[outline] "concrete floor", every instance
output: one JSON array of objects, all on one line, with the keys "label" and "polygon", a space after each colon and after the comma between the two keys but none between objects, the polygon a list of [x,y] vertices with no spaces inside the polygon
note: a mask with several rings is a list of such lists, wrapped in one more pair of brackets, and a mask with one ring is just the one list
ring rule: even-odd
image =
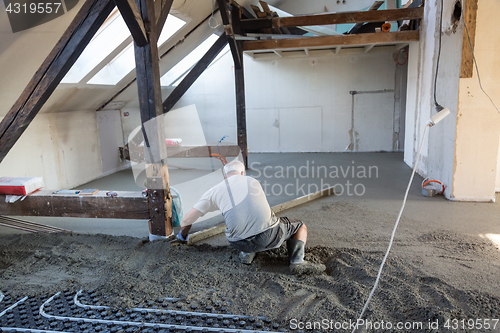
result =
[{"label": "concrete floor", "polygon": [[[347,202],[374,211],[388,214],[392,216],[398,212],[411,170],[403,161],[403,153],[285,153],[281,154],[250,154],[248,175],[255,177],[260,181],[272,206],[315,191],[324,186],[337,185],[335,190],[343,194],[328,198],[328,202]],[[414,228],[429,227],[439,224],[442,229],[452,229],[460,232],[474,234],[500,234],[498,219],[500,215],[500,205],[491,203],[461,203],[448,201],[442,197],[425,198],[421,194],[420,186],[422,178],[417,175],[411,189],[404,217],[420,223]],[[211,162],[186,159],[182,161],[171,161],[170,165],[181,165],[185,170],[171,167],[169,171],[171,184],[181,192],[185,212],[189,210],[202,193],[222,179],[220,170],[213,171]],[[22,217],[27,220],[44,223],[82,233],[99,233],[140,237],[147,237],[148,233],[147,221],[135,220],[107,220],[68,218],[36,217]],[[135,180],[132,171],[128,169],[83,185],[77,188],[97,188],[103,190],[139,190],[143,188],[140,176]],[[220,213],[216,212],[206,216],[204,222],[195,224],[195,231],[222,221]],[[0,227],[0,233],[16,233],[20,231]],[[214,244],[225,244],[222,236],[218,241],[214,239]],[[300,207],[290,212],[296,214],[304,209]],[[320,245],[315,240],[311,238],[310,245]]]},{"label": "concrete floor", "polygon": [[[250,159],[250,165],[256,166],[261,165],[247,174],[256,176],[260,174],[258,178],[261,183],[267,180],[271,184],[280,184],[283,188],[287,184],[294,184],[297,180],[292,177],[276,178],[266,178],[262,170],[267,166],[267,175],[280,170],[279,166],[302,166],[309,165],[310,177],[298,178],[299,186],[292,186],[296,189],[302,185],[327,183],[331,185],[340,184],[336,189],[337,193],[344,187],[344,194],[318,200],[283,213],[292,217],[298,217],[313,224],[318,222],[307,218],[324,205],[339,203],[348,204],[370,213],[385,214],[387,223],[381,237],[387,241],[401,206],[404,193],[412,171],[403,161],[403,155],[399,153],[346,153],[318,154],[253,154]],[[409,194],[402,221],[411,221],[412,226],[401,223],[401,230],[418,230],[421,234],[438,230],[446,230],[474,236],[483,235],[500,235],[500,204],[499,206],[500,193],[497,193],[497,203],[478,203],[450,201],[441,196],[431,198],[422,196],[421,189],[422,177],[416,175]],[[352,247],[354,242],[365,242],[376,233],[368,215],[355,223],[358,231],[348,237],[336,237],[335,246]],[[341,171],[338,178],[324,177],[324,169],[321,169],[321,176],[311,174],[313,162],[315,166],[328,166],[329,173],[337,167],[345,171],[348,166],[355,166],[355,173],[350,172],[344,176]],[[310,246],[327,245],[321,234],[310,228],[310,237],[308,242]],[[280,195],[276,196],[271,193],[267,197],[271,205],[290,200],[293,196]],[[228,244],[222,235],[207,242],[215,245]],[[364,168],[368,169],[373,166],[371,177],[362,178],[363,174],[358,172]],[[331,216],[331,224],[338,224],[342,225],[342,221],[336,221],[335,216]],[[356,185],[359,194],[364,190],[363,195],[356,195],[353,190]],[[318,230],[325,231],[324,226],[318,225]],[[274,185],[268,185],[270,193]],[[349,181],[351,193],[347,192]],[[318,219],[325,219],[327,216],[319,216]],[[302,168],[303,176],[306,168]],[[323,220],[322,224],[329,223]]]}]

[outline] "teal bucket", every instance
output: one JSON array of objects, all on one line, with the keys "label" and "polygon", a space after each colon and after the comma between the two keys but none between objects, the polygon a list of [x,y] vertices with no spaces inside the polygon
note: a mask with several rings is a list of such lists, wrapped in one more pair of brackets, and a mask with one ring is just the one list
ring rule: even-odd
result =
[{"label": "teal bucket", "polygon": [[172,198],[172,226],[175,227],[180,227],[182,219],[183,219],[183,213],[182,202],[180,194],[175,188],[171,187],[170,188],[171,193],[175,194],[175,197]]}]

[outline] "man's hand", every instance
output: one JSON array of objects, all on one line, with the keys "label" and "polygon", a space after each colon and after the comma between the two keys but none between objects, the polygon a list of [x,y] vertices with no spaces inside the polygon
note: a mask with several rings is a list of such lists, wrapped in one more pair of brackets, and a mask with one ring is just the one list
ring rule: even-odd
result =
[{"label": "man's hand", "polygon": [[187,243],[189,236],[188,234],[191,228],[191,226],[199,217],[203,215],[201,212],[194,208],[192,208],[184,217],[181,223],[181,228],[179,232],[176,237],[176,239],[183,243]]},{"label": "man's hand", "polygon": [[183,232],[182,228],[177,235],[176,237],[177,239],[178,240],[184,243],[187,243],[188,239],[189,241],[189,236],[187,233],[184,237],[182,234],[182,230]]}]

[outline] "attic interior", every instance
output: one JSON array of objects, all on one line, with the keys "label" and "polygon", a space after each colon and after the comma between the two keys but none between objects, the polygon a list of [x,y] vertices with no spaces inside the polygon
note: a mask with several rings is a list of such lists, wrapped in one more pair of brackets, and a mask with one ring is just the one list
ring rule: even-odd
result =
[{"label": "attic interior", "polygon": [[[0,331],[48,330],[61,332],[128,331],[134,332],[197,331],[352,331],[349,320],[367,319],[360,329],[374,332],[381,321],[395,325],[384,329],[421,332],[453,327],[475,331],[499,330],[500,294],[495,285],[500,265],[500,237],[498,196],[500,191],[500,112],[495,104],[500,87],[496,79],[500,65],[493,55],[500,49],[500,36],[489,27],[500,7],[494,0],[376,1],[202,0],[65,1],[65,15],[16,33],[8,7],[0,3],[0,190],[2,177],[38,177],[44,182],[28,195],[0,194],[0,226],[1,250]],[[188,245],[176,244],[176,214],[186,214],[205,192],[223,180],[222,166],[236,158],[247,166],[246,174],[258,180],[274,213],[304,220],[309,230],[305,259],[327,266],[320,276],[291,277],[287,270],[286,247],[259,253],[251,266],[242,265],[224,234],[224,220],[220,210],[206,214],[194,224]],[[401,220],[397,217],[413,167],[416,173]],[[451,113],[432,128],[426,125],[443,107]],[[57,302],[57,309],[44,310],[44,305]],[[127,309],[125,317],[116,316],[119,307]],[[111,314],[102,314],[103,306],[113,308]],[[380,260],[391,251],[385,267]],[[393,243],[390,233],[398,227]]]}]

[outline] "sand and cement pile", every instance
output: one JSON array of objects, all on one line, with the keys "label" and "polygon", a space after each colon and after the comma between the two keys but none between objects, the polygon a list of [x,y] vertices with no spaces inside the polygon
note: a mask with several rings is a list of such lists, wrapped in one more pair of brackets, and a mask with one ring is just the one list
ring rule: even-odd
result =
[{"label": "sand and cement pile", "polygon": [[[257,323],[267,330],[285,330],[290,331],[320,322],[322,326],[312,331],[331,331],[332,326],[356,320],[373,285],[383,253],[379,251],[370,252],[352,248],[337,248],[315,247],[307,249],[305,259],[326,264],[327,272],[323,275],[298,277],[288,274],[286,247],[259,254],[251,266],[239,264],[237,251],[229,247],[171,245],[165,241],[148,242],[132,237],[62,233],[58,234],[33,234],[0,236],[0,289],[12,301],[25,296],[34,298],[33,308],[42,300],[58,292],[66,293],[68,299],[79,290],[92,294],[88,299],[111,309],[129,309],[138,307],[209,312],[245,316],[254,320],[243,325],[258,330]],[[461,290],[444,280],[426,273],[418,265],[394,254],[389,258],[381,281],[365,317],[373,323],[385,322],[386,328],[372,331],[443,332],[445,323],[458,323],[461,332],[494,332],[500,330],[500,323],[494,330],[467,326],[469,319],[500,319],[500,298],[478,290]],[[387,329],[387,323],[394,325],[399,322],[423,324],[408,330]],[[140,328],[128,327],[130,332],[161,331],[161,327]],[[477,250],[491,251],[490,244],[484,242]],[[175,303],[162,301],[164,297],[180,299]],[[223,319],[218,325],[222,328],[231,326],[231,322],[224,326]],[[429,235],[422,242],[432,241],[433,236]],[[439,331],[430,325],[439,322]],[[102,331],[114,329],[103,326]],[[239,321],[232,326],[239,328]],[[498,284],[498,280],[487,283]],[[340,328],[340,332],[351,331]]]}]

